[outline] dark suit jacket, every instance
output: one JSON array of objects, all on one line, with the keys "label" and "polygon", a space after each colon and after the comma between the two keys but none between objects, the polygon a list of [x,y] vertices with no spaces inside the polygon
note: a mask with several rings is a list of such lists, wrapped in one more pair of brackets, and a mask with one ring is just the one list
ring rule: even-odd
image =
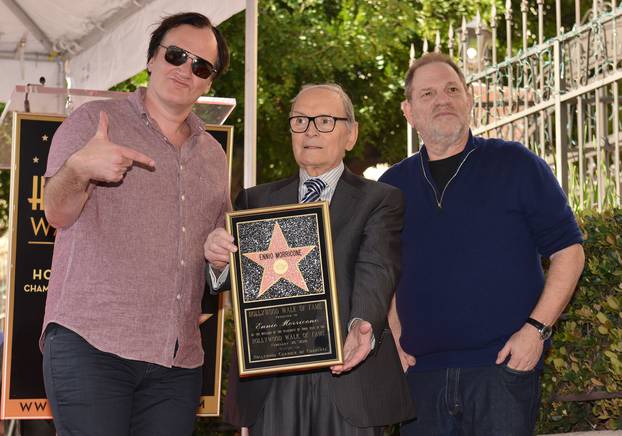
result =
[{"label": "dark suit jacket", "polygon": [[[330,213],[337,289],[344,341],[347,334],[347,322],[356,317],[370,321],[376,340],[375,348],[365,361],[348,373],[331,377],[330,389],[336,406],[343,417],[353,425],[363,427],[387,425],[414,417],[414,407],[387,322],[387,312],[398,279],[400,263],[400,234],[402,226],[403,204],[401,192],[391,186],[366,180],[345,169],[331,200]],[[251,426],[262,408],[274,376],[264,376],[239,379],[237,361],[235,356],[230,373],[225,409],[225,420],[237,426]],[[235,210],[298,203],[299,179],[297,175],[288,179],[261,185],[242,191],[236,199]]]}]

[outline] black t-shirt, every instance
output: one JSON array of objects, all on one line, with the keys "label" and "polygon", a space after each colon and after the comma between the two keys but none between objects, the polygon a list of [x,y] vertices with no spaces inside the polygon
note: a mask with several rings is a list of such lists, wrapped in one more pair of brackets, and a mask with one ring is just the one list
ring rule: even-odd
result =
[{"label": "black t-shirt", "polygon": [[463,151],[453,156],[443,159],[433,161],[429,161],[429,166],[432,177],[440,194],[442,192],[449,181],[454,175],[463,159]]}]

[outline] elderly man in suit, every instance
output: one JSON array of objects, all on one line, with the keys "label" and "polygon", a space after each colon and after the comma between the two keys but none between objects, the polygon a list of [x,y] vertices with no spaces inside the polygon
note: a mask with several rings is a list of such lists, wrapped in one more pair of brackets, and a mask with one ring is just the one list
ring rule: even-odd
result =
[{"label": "elderly man in suit", "polygon": [[[413,418],[414,409],[387,322],[387,312],[398,279],[400,259],[400,233],[402,226],[403,202],[399,191],[381,183],[369,181],[353,174],[343,164],[344,153],[354,148],[359,131],[351,101],[341,87],[333,84],[306,85],[294,99],[289,119],[294,157],[300,170],[290,178],[243,190],[236,199],[237,210],[320,200],[329,201],[338,294],[344,337],[344,364],[322,370],[239,379],[237,361],[233,362],[225,408],[225,419],[236,425],[249,427],[251,435],[307,435],[382,435],[383,426]],[[217,229],[208,236],[205,246],[205,253],[212,269],[228,268],[229,253],[236,250],[232,237],[223,229]]]}]

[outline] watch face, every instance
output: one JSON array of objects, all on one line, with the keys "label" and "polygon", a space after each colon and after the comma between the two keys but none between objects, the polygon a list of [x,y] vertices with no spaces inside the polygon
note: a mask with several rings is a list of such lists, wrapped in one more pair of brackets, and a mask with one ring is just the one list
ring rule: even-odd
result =
[{"label": "watch face", "polygon": [[552,327],[550,326],[545,326],[541,329],[540,333],[542,340],[545,341],[551,337],[552,333]]}]

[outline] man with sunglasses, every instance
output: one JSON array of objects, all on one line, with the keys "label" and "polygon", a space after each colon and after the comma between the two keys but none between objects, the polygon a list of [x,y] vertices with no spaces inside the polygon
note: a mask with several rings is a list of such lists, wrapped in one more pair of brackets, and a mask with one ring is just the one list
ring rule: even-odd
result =
[{"label": "man with sunglasses", "polygon": [[203,243],[214,228],[222,226],[225,212],[230,208],[226,159],[220,144],[205,131],[202,121],[190,111],[195,102],[228,66],[228,50],[225,40],[205,16],[192,12],[166,17],[152,34],[148,50],[149,85],[122,100],[92,102],[82,106],[66,119],[54,136],[46,171],[45,213],[57,233],[42,336],[45,387],[59,435],[191,435],[200,394],[203,356],[198,326],[200,303],[205,283]]},{"label": "man with sunglasses", "polygon": [[[233,424],[248,427],[252,436],[383,435],[383,427],[413,417],[413,406],[387,322],[388,307],[399,273],[400,254],[399,237],[402,224],[402,198],[399,192],[391,187],[354,175],[342,164],[345,153],[353,148],[357,139],[358,129],[350,99],[339,86],[331,84],[305,86],[294,99],[289,120],[293,153],[300,170],[290,178],[244,190],[238,196],[235,206],[238,210],[320,200],[329,201],[337,286],[344,343],[344,363],[327,369],[288,374],[240,379],[235,358],[231,368],[225,408],[225,419]],[[209,235],[205,246],[206,258],[215,268],[225,268],[229,261],[229,253],[237,249],[230,234],[220,227]],[[267,289],[267,296],[278,289]]]}]

